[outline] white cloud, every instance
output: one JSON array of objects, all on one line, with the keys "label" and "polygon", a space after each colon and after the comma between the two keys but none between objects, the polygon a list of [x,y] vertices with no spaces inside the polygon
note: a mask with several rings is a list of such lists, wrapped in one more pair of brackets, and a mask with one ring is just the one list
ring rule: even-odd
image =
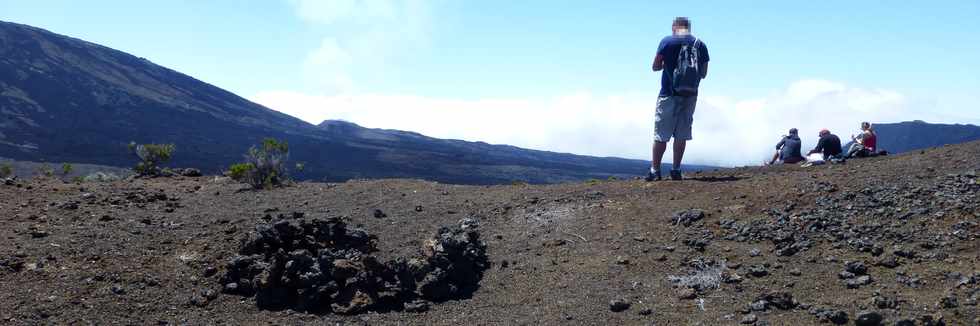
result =
[{"label": "white cloud", "polygon": [[431,9],[430,3],[425,0],[289,0],[298,17],[309,24],[311,29],[323,33],[321,43],[308,54],[303,66],[303,74],[307,82],[316,86],[320,91],[333,94],[355,92],[358,78],[383,74],[392,65],[394,60],[423,47],[427,44]]},{"label": "white cloud", "polygon": [[[257,94],[251,100],[315,124],[327,119],[344,119],[367,127],[416,131],[433,137],[461,139],[580,154],[649,159],[655,96],[647,93],[629,93],[612,96],[597,96],[583,92],[551,97],[531,98],[504,98],[471,100],[395,95],[341,95],[325,96],[286,91],[270,91]],[[685,163],[729,166],[758,164],[772,152],[774,144],[791,127],[799,128],[806,146],[814,146],[818,129],[827,128],[845,139],[857,131],[860,121],[893,122],[917,119],[940,122],[944,120],[942,115],[929,108],[913,108],[908,98],[894,91],[857,88],[838,83],[819,80],[802,80],[765,98],[739,99],[705,96],[700,98],[695,117],[695,140],[689,144]]]}]

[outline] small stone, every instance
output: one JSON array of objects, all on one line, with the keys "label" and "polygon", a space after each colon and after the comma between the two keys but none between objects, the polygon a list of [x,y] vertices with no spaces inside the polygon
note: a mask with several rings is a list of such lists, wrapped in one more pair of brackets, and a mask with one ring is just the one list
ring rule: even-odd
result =
[{"label": "small stone", "polygon": [[955,294],[950,293],[940,299],[939,306],[945,309],[951,309],[956,308],[959,306],[957,296],[956,298]]},{"label": "small stone", "polygon": [[758,300],[749,304],[749,307],[750,311],[760,312],[768,310],[769,302],[765,300]]},{"label": "small stone", "polygon": [[883,319],[882,315],[875,311],[862,311],[857,314],[855,321],[855,326],[876,326],[880,325]]},{"label": "small stone", "polygon": [[406,312],[418,313],[428,311],[429,309],[429,305],[427,301],[421,300],[414,300],[416,301],[408,302],[404,303],[403,305]]},{"label": "small stone", "polygon": [[231,282],[233,283],[228,283],[224,285],[223,291],[226,293],[235,293],[237,292],[239,287],[238,283],[237,283]]},{"label": "small stone", "polygon": [[789,271],[790,275],[795,276],[800,276],[802,275],[802,271],[801,270],[797,268],[794,268]]},{"label": "small stone", "polygon": [[888,256],[878,261],[877,264],[879,266],[889,268],[895,268],[899,266],[899,263],[896,257],[892,256]]},{"label": "small stone", "polygon": [[754,265],[750,267],[749,268],[749,274],[755,277],[764,277],[768,275],[769,273],[767,269],[764,266],[760,265]]},{"label": "small stone", "polygon": [[847,288],[851,289],[855,289],[861,287],[859,286],[867,285],[871,283],[871,278],[867,275],[863,275],[856,278],[848,280],[846,283]]},{"label": "small stone", "polygon": [[373,216],[376,218],[384,218],[388,216],[383,212],[383,211],[379,209],[375,209],[373,213]]},{"label": "small stone", "polygon": [[682,288],[682,289],[678,291],[677,296],[679,299],[686,300],[690,300],[695,299],[697,295],[696,291],[690,288]]},{"label": "small stone", "polygon": [[543,246],[546,247],[557,247],[565,245],[567,243],[566,240],[560,239],[555,239],[551,240],[548,240],[543,242]]},{"label": "small stone", "polygon": [[628,257],[621,256],[617,256],[616,260],[616,264],[621,265],[629,265],[630,263],[630,261]]},{"label": "small stone", "polygon": [[112,285],[114,286],[110,287],[110,291],[115,294],[120,295],[125,294],[125,289],[122,287],[118,285]]},{"label": "small stone", "polygon": [[611,311],[616,312],[621,312],[627,310],[631,307],[631,304],[628,300],[624,299],[614,299],[616,300],[611,300],[609,303],[609,307]]},{"label": "small stone", "polygon": [[742,324],[753,324],[757,322],[758,321],[758,317],[754,314],[748,314],[743,317],[740,322]]},{"label": "small stone", "polygon": [[895,324],[895,326],[915,326],[916,324],[914,319],[908,318],[898,320]]},{"label": "small stone", "polygon": [[422,212],[423,210],[423,206],[419,205],[418,204],[415,208],[415,211],[418,212]]},{"label": "small stone", "polygon": [[845,270],[849,272],[853,273],[856,275],[863,275],[867,273],[867,268],[865,264],[863,262],[853,261],[854,262],[849,262],[845,263]]},{"label": "small stone", "polygon": [[749,255],[752,257],[756,257],[761,255],[761,251],[759,249],[755,248],[754,248],[750,250]]},{"label": "small stone", "polygon": [[204,270],[204,277],[210,277],[216,274],[218,270],[213,266],[207,266]]},{"label": "small stone", "polygon": [[202,294],[203,297],[209,301],[212,301],[218,297],[218,293],[215,291],[210,289],[206,289]]},{"label": "small stone", "polygon": [[647,316],[653,314],[653,310],[649,308],[645,308],[639,311],[639,315],[643,316]]}]

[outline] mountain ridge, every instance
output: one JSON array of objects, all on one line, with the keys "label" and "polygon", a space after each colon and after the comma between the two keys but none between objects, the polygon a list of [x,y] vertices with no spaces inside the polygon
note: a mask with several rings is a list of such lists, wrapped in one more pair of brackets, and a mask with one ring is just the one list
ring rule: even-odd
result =
[{"label": "mountain ridge", "polygon": [[0,22],[0,113],[0,156],[27,161],[53,161],[128,166],[135,160],[124,150],[127,143],[174,143],[178,146],[172,164],[178,166],[192,166],[213,173],[241,159],[247,148],[267,137],[283,139],[290,143],[293,162],[306,162],[306,169],[296,174],[297,178],[331,181],[340,181],[355,178],[418,178],[451,183],[490,184],[514,182],[548,183],[610,177],[628,177],[640,174],[648,163],[641,160],[596,157],[522,149],[514,146],[438,139],[411,132],[381,131],[350,126],[345,133],[336,128],[320,127],[249,101],[223,89],[133,55],[89,42],[21,24]]}]

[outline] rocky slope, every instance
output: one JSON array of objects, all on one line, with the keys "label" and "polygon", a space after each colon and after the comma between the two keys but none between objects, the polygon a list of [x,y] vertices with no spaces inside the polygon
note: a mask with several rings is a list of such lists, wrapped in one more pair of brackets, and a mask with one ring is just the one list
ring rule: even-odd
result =
[{"label": "rocky slope", "polygon": [[[980,141],[899,155],[853,160],[839,166],[744,168],[691,174],[682,182],[607,181],[539,186],[462,186],[410,180],[353,181],[342,183],[304,183],[269,191],[251,191],[220,177],[133,179],[111,183],[68,184],[51,180],[12,180],[0,186],[0,240],[0,324],[141,324],[570,325],[649,324],[737,325],[839,324],[858,325],[973,325],[980,322],[976,303],[980,296],[980,186],[977,176]],[[445,275],[435,268],[453,270],[462,260],[436,248],[476,248],[485,245],[487,264],[468,295],[427,297],[425,287],[451,289]],[[451,230],[461,224],[478,225],[476,238]],[[252,285],[272,296],[242,294],[238,289]],[[317,230],[340,230],[339,221],[352,230],[330,236]],[[256,266],[255,274],[241,275],[241,266]],[[318,302],[319,311],[298,302]],[[257,257],[243,265],[241,256]]]}]

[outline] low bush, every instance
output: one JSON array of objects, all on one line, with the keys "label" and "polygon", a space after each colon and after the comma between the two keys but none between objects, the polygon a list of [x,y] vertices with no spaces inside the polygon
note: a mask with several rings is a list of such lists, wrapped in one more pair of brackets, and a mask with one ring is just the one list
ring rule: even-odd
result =
[{"label": "low bush", "polygon": [[246,183],[257,189],[268,188],[281,185],[287,181],[288,177],[285,163],[288,160],[289,150],[287,142],[271,138],[265,138],[260,146],[252,146],[245,156],[245,162],[232,165],[229,169],[228,176],[237,181]]},{"label": "low bush", "polygon": [[175,150],[175,144],[137,144],[133,141],[129,145],[129,150],[141,160],[133,169],[139,176],[157,176],[161,174],[161,170],[160,165],[170,160]]},{"label": "low bush", "polygon": [[5,163],[1,165],[0,166],[0,178],[6,178],[12,175],[13,173],[13,169],[11,164],[9,163]]}]

